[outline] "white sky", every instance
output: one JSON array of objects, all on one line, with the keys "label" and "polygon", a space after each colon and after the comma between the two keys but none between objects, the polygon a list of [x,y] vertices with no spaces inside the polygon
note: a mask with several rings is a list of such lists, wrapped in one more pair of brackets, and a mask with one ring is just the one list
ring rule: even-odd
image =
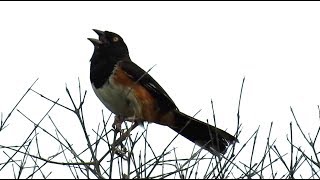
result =
[{"label": "white sky", "polygon": [[[34,89],[54,99],[61,98],[61,102],[71,106],[65,91],[65,83],[73,90],[76,97],[78,76],[84,90],[88,90],[86,114],[92,122],[87,125],[95,129],[97,125],[95,118],[101,118],[101,109],[105,109],[94,94],[89,81],[89,63],[93,50],[93,45],[86,39],[98,37],[91,29],[96,29],[113,31],[121,35],[127,43],[132,60],[146,70],[156,64],[155,68],[150,73],[164,88],[182,111],[191,115],[202,109],[196,117],[202,120],[208,119],[212,123],[211,99],[213,100],[218,127],[235,133],[237,107],[242,78],[246,77],[242,99],[241,118],[243,133],[240,138],[240,143],[247,139],[260,124],[261,145],[264,146],[270,123],[274,121],[273,137],[283,141],[289,132],[289,122],[294,120],[290,111],[290,105],[294,109],[296,116],[304,129],[314,135],[319,125],[317,105],[320,105],[320,10],[320,2],[145,2],[0,2],[0,80],[1,84],[0,103],[0,111],[5,117],[35,79],[39,77]],[[36,96],[30,96],[18,107],[32,117],[40,118],[51,103],[43,105],[44,101]],[[28,123],[16,112],[10,123],[13,127],[15,122]],[[168,128],[151,125],[157,133],[170,134]],[[63,122],[68,130],[69,122]],[[170,138],[162,140],[166,143]]]}]

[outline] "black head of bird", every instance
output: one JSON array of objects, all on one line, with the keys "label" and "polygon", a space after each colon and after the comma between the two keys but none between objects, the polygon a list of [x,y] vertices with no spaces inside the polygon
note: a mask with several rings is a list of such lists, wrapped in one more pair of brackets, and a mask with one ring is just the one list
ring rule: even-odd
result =
[{"label": "black head of bird", "polygon": [[92,29],[98,34],[99,38],[100,39],[88,38],[88,40],[90,40],[92,42],[95,48],[95,53],[97,53],[101,56],[105,56],[114,58],[116,59],[125,57],[129,55],[129,52],[127,47],[122,37],[115,33],[108,31],[101,31],[96,29]]}]

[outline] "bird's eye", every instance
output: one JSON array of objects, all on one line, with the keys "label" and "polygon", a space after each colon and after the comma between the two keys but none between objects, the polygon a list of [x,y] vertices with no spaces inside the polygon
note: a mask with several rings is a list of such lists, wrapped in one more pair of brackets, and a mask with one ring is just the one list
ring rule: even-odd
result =
[{"label": "bird's eye", "polygon": [[117,37],[113,37],[112,41],[113,39],[113,42],[115,42],[119,41],[119,38]]}]

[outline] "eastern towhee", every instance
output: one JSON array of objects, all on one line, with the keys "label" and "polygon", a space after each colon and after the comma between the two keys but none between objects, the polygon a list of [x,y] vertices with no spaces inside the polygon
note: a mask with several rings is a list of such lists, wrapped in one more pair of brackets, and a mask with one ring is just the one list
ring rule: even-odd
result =
[{"label": "eastern towhee", "polygon": [[107,31],[93,30],[99,35],[99,39],[87,38],[94,44],[94,51],[91,59],[90,74],[90,78],[94,92],[103,104],[112,112],[117,116],[122,117],[126,120],[134,121],[140,123],[146,121],[164,125],[169,127],[181,135],[215,155],[225,152],[228,146],[238,141],[235,137],[224,131],[187,115],[179,111],[177,107],[173,101],[165,91],[148,73],[131,61],[128,49],[123,39],[118,34]]}]

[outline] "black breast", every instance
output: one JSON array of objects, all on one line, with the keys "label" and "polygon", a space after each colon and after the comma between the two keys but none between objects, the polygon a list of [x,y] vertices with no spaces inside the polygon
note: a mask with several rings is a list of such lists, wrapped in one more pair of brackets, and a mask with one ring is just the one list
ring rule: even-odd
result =
[{"label": "black breast", "polygon": [[113,60],[106,59],[106,57],[97,56],[93,55],[92,59],[91,57],[90,76],[90,80],[93,84],[97,89],[102,87],[108,80],[110,75],[111,75],[116,63],[116,61],[111,61]]}]

